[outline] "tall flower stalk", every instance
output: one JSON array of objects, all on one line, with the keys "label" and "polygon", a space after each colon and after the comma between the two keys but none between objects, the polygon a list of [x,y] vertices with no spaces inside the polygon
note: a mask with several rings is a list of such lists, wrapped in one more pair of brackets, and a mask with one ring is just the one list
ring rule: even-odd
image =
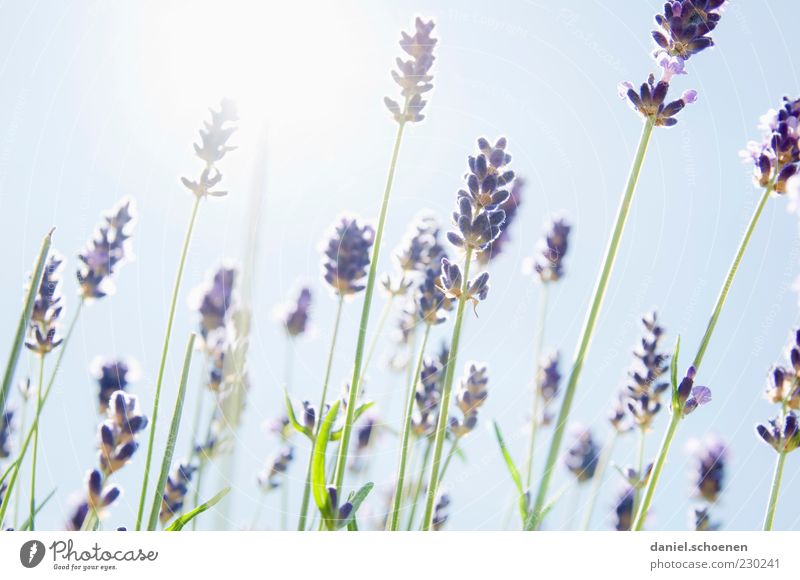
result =
[{"label": "tall flower stalk", "polygon": [[526,529],[538,529],[543,517],[542,511],[548,498],[549,487],[560,450],[571,407],[603,303],[646,153],[654,128],[674,126],[677,122],[676,116],[686,105],[697,100],[697,91],[689,90],[673,101],[666,100],[673,76],[685,74],[685,62],[693,55],[713,45],[710,33],[717,25],[724,0],[678,0],[665,4],[664,13],[655,16],[659,28],[652,34],[657,46],[653,56],[662,70],[661,78],[657,82],[653,74],[636,90],[630,82],[621,83],[619,90],[620,97],[627,100],[644,119],[644,124],[615,222],[579,340],[542,476]]},{"label": "tall flower stalk", "polygon": [[448,240],[459,250],[464,252],[463,276],[460,267],[443,257],[440,284],[446,296],[457,302],[455,321],[451,339],[436,430],[422,529],[427,530],[432,529],[442,462],[443,447],[447,435],[449,419],[448,414],[460,342],[465,307],[469,302],[475,306],[489,295],[489,274],[485,271],[473,280],[469,279],[473,256],[486,250],[501,233],[505,220],[505,212],[500,206],[511,195],[505,187],[513,184],[514,172],[507,168],[512,158],[506,151],[507,141],[502,137],[493,145],[483,138],[478,139],[478,155],[468,157],[468,172],[466,178],[466,189],[458,191],[456,210],[453,214],[453,223],[457,231],[447,232]]},{"label": "tall flower stalk", "polygon": [[323,277],[337,298],[336,314],[322,387],[319,406],[315,409],[307,405],[305,414],[312,429],[306,434],[310,435],[311,445],[297,530],[303,532],[306,528],[312,483],[312,469],[316,447],[325,416],[328,390],[344,302],[364,290],[363,280],[370,262],[370,251],[375,239],[375,233],[370,225],[362,225],[357,218],[345,216],[334,227],[325,246],[323,265]]},{"label": "tall flower stalk", "polygon": [[136,531],[141,529],[147,492],[156,431],[161,392],[163,382],[177,302],[186,261],[199,208],[201,201],[208,197],[222,197],[228,193],[215,189],[223,178],[216,165],[227,153],[236,148],[226,144],[236,128],[233,124],[238,118],[235,106],[232,101],[222,100],[219,111],[211,110],[211,121],[204,124],[204,128],[200,130],[201,143],[194,145],[195,154],[206,165],[195,182],[183,176],[182,183],[193,193],[194,198],[189,220],[181,251],[170,303],[161,355],[151,416],[152,426],[150,431],[136,522]]},{"label": "tall flower stalk", "polygon": [[[800,117],[800,99],[791,99],[784,97],[780,110],[771,110],[762,116],[759,127],[763,132],[761,140],[749,142],[741,157],[746,161],[753,164],[753,179],[756,186],[764,189],[749,221],[720,290],[705,331],[695,355],[692,368],[697,371],[702,363],[743,257],[769,198],[774,194],[780,195],[796,191],[800,182],[800,136],[796,130]],[[656,459],[656,466],[665,462],[681,416],[674,413],[668,426]],[[655,470],[648,484],[647,495],[652,497],[660,475],[660,470]],[[640,510],[636,518],[635,525],[640,530],[647,513]],[[783,470],[776,470],[776,479],[780,479]]]},{"label": "tall flower stalk", "polygon": [[393,78],[401,88],[403,102],[402,106],[388,97],[383,100],[397,123],[397,130],[382,201],[375,236],[356,346],[351,385],[342,435],[337,458],[334,484],[337,489],[341,489],[346,469],[348,449],[353,425],[357,397],[359,393],[365,342],[383,235],[391,192],[401,144],[406,124],[422,121],[425,117],[421,113],[426,103],[421,96],[432,88],[430,70],[434,62],[433,49],[438,41],[430,36],[434,26],[434,21],[425,22],[420,17],[415,20],[415,32],[412,36],[403,31],[400,46],[412,58],[405,60],[397,58],[398,70],[392,72]]}]

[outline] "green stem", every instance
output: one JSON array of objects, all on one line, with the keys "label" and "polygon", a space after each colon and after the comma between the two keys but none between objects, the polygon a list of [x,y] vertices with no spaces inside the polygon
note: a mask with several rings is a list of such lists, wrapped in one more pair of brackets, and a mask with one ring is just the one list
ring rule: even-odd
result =
[{"label": "green stem", "polygon": [[657,484],[661,474],[678,425],[682,417],[680,409],[673,409],[672,416],[666,432],[663,439],[642,501],[637,511],[632,527],[632,531],[641,531],[651,504]]},{"label": "green stem", "polygon": [[443,481],[445,475],[454,455],[455,455],[458,445],[460,441],[460,437],[454,437],[453,442],[443,465],[439,478],[439,482]]},{"label": "green stem", "polygon": [[435,435],[434,451],[426,498],[426,507],[422,527],[424,531],[430,530],[439,479],[439,474],[444,443],[447,434],[448,414],[460,339],[469,278],[469,274],[473,249],[469,248],[466,253],[461,293],[458,300],[457,312],[451,340],[450,351],[447,363],[441,401],[439,407],[439,413]]},{"label": "green stem", "polygon": [[392,293],[383,308],[375,331],[366,355],[360,377],[360,385],[364,382],[369,367],[386,322],[390,314],[395,297]]},{"label": "green stem", "polygon": [[426,443],[418,476],[411,504],[411,508],[406,529],[409,531],[412,529],[420,497],[424,484],[424,478],[433,445],[433,440],[428,438]]},{"label": "green stem", "polygon": [[617,430],[614,430],[610,439],[604,447],[598,462],[598,466],[595,474],[592,480],[592,485],[590,493],[589,501],[586,512],[584,516],[582,527],[583,530],[589,530],[592,517],[604,478],[605,472],[610,462],[619,433]]},{"label": "green stem", "polygon": [[175,312],[185,265],[201,198],[196,196],[193,204],[188,227],[185,236],[180,257],[171,299],[156,385],[154,400],[150,420],[150,430],[143,478],[136,521],[136,531],[141,530],[148,485],[157,425],[158,413],[161,393]]},{"label": "green stem", "polygon": [[581,337],[575,354],[563,401],[556,423],[543,474],[537,493],[533,509],[526,526],[528,530],[537,529],[541,521],[541,512],[547,499],[549,487],[559,455],[566,426],[577,385],[596,325],[619,248],[622,235],[630,210],[637,183],[654,126],[654,118],[648,118],[644,125],[637,150],[631,167],[625,191],[621,202],[600,273],[595,288],[591,304],[581,333]]},{"label": "green stem", "polygon": [[399,520],[404,487],[405,473],[407,464],[412,415],[415,399],[415,386],[421,371],[425,351],[430,333],[431,325],[426,324],[426,326],[413,377],[406,394],[406,404],[404,410],[398,471],[391,513],[389,531],[395,531],[399,530]]},{"label": "green stem", "polygon": [[42,399],[41,405],[37,405],[37,411],[20,450],[4,496],[3,502],[0,506],[0,522],[3,522],[9,505],[9,501],[21,467],[28,449],[33,439],[34,433],[38,431],[38,425],[42,409],[47,400],[52,389],[66,349],[75,328],[78,319],[83,307],[85,301],[82,297],[76,308],[66,334],[60,348]]},{"label": "green stem", "polygon": [[321,396],[319,405],[316,411],[316,423],[310,451],[297,531],[305,531],[310,498],[311,488],[311,473],[317,438],[321,429],[325,412],[325,404],[327,397],[327,393],[337,341],[343,307],[344,299],[341,295],[338,301],[335,322],[328,355]]},{"label": "green stem", "polygon": [[[18,448],[21,449],[24,442],[24,434],[26,430],[27,414],[27,407],[28,409],[27,399],[24,398],[21,413],[21,420],[19,436]],[[16,494],[14,501],[14,516],[13,520],[15,529],[19,529],[18,523],[20,507],[19,505],[20,499],[20,494]]]},{"label": "green stem", "polygon": [[[36,479],[36,474],[38,451],[39,430],[38,421],[34,430],[32,465],[30,488],[30,513],[29,517],[30,523],[30,531],[35,531],[35,521],[36,505],[35,501]],[[42,385],[44,377],[44,354],[40,355],[38,380],[37,387],[37,416],[40,415],[43,401],[42,396]]]},{"label": "green stem", "polygon": [[766,187],[745,231],[718,297],[693,363],[697,370],[701,364],[724,305],[729,291],[739,267],[741,261],[765,206],[775,186],[771,184]]},{"label": "green stem", "polygon": [[538,381],[539,367],[543,349],[543,343],[548,300],[548,284],[544,283],[542,286],[540,297],[540,311],[535,349],[534,370],[533,405],[531,419],[531,431],[526,466],[526,488],[530,489],[532,481],[533,465],[536,438],[539,425],[539,409],[541,400],[541,396],[538,386]]},{"label": "green stem", "polygon": [[405,122],[400,122],[398,126],[380,211],[371,258],[357,341],[353,372],[346,414],[336,466],[336,475],[334,484],[342,497],[342,487],[346,470],[347,457],[350,439],[353,426],[355,409],[360,386],[361,367],[369,318],[377,271],[383,232],[388,211],[388,206],[403,134],[405,126]]},{"label": "green stem", "polygon": [[5,411],[8,396],[29,324],[35,301],[43,274],[52,240],[54,227],[43,238],[27,290],[23,308],[19,318],[11,350],[6,363],[3,376],[2,387],[0,387],[0,412]]},{"label": "green stem", "polygon": [[778,498],[781,485],[785,461],[788,453],[785,450],[780,452],[777,461],[773,478],[770,497],[764,520],[763,531],[771,531],[773,527]]}]

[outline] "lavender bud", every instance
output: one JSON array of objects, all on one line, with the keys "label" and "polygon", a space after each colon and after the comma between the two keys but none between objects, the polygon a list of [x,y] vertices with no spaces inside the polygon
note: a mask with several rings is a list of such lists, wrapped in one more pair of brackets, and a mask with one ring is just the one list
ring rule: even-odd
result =
[{"label": "lavender bud", "polygon": [[294,301],[285,305],[281,310],[280,317],[288,337],[295,338],[305,333],[307,329],[312,298],[311,291],[309,287],[302,287]]},{"label": "lavender bud", "polygon": [[341,217],[339,224],[334,227],[324,252],[323,271],[325,280],[338,296],[348,296],[356,294],[365,288],[361,282],[367,273],[367,269],[370,263],[370,253],[374,240],[374,229],[368,225],[361,225],[356,217]]},{"label": "lavender bud", "polygon": [[60,274],[63,260],[58,253],[52,252],[48,257],[36,295],[29,325],[28,338],[24,345],[31,351],[43,356],[61,344],[62,339],[56,337],[59,318],[62,312],[61,281]]},{"label": "lavender bud", "polygon": [[159,520],[163,526],[174,516],[182,512],[186,496],[187,496],[192,477],[197,468],[183,459],[168,476],[164,491],[162,495],[162,502],[159,514]]},{"label": "lavender bud", "polygon": [[438,40],[429,37],[435,25],[433,21],[426,22],[417,16],[415,23],[415,33],[411,35],[401,31],[400,47],[412,58],[406,60],[396,58],[397,70],[392,72],[392,76],[401,89],[401,94],[406,104],[402,107],[392,99],[385,97],[384,102],[396,121],[401,124],[408,122],[418,122],[425,119],[421,112],[426,103],[421,95],[432,88],[431,82],[433,77],[429,73],[435,59],[432,52]]},{"label": "lavender bud", "polygon": [[574,438],[574,442],[568,449],[564,460],[567,468],[575,477],[579,484],[588,481],[594,476],[597,466],[599,458],[600,448],[594,439],[590,431],[576,424],[572,429]]}]

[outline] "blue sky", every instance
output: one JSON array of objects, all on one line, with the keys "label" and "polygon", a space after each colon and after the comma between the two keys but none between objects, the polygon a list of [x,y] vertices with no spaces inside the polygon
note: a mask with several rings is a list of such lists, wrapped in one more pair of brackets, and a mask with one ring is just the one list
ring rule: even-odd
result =
[{"label": "blue sky", "polygon": [[[260,526],[278,525],[278,495],[261,496],[254,477],[277,447],[263,423],[279,414],[285,343],[272,311],[304,280],[314,285],[314,335],[296,344],[295,391],[299,397],[317,398],[336,303],[319,279],[320,241],[331,222],[345,210],[375,219],[395,129],[381,99],[396,94],[389,72],[398,53],[399,30],[411,28],[416,13],[436,20],[439,43],[427,120],[409,129],[403,144],[384,247],[396,246],[413,215],[426,208],[446,222],[476,137],[507,136],[515,170],[529,182],[508,250],[491,268],[492,289],[478,316],[467,321],[459,365],[473,359],[490,365],[490,394],[477,431],[463,443],[468,463],[454,463],[446,484],[452,495],[452,529],[502,529],[512,489],[488,426],[498,419],[518,458],[523,452],[539,288],[520,268],[524,258],[533,254],[546,217],[562,211],[574,224],[566,276],[553,293],[545,343],[561,350],[566,374],[642,123],[616,95],[617,82],[640,82],[652,71],[650,30],[660,2],[586,1],[563,7],[544,2],[452,3],[426,1],[399,4],[299,2],[288,8],[231,3],[147,2],[141,4],[9,2],[0,29],[0,234],[4,251],[5,282],[0,288],[0,352],[9,346],[25,279],[44,231],[56,225],[55,246],[67,257],[66,308],[75,307],[74,259],[103,213],[123,194],[136,198],[140,217],[133,242],[137,259],[118,274],[118,293],[86,310],[43,418],[40,493],[58,489],[40,524],[59,529],[95,455],[95,387],[86,369],[96,355],[130,355],[141,362],[142,378],[132,389],[150,409],[171,284],[191,201],[178,179],[198,170],[191,146],[207,108],[229,95],[242,105],[238,147],[222,164],[229,197],[204,203],[188,263],[165,385],[169,396],[176,390],[182,346],[197,317],[188,307],[189,292],[222,260],[240,261],[251,185],[266,175],[251,351],[252,387],[236,460],[230,527],[246,526],[258,502],[264,502]],[[654,134],[599,325],[575,401],[573,417],[607,438],[606,411],[630,361],[641,313],[657,307],[670,345],[680,333],[686,353],[696,348],[725,272],[758,195],[737,153],[758,136],[758,117],[798,90],[793,2],[732,2],[714,36],[717,47],[690,60],[689,75],[675,80],[676,91],[697,88],[700,100],[682,112],[678,126]],[[783,199],[771,200],[748,250],[699,378],[714,391],[714,402],[683,422],[654,503],[650,528],[685,529],[690,502],[688,439],[715,433],[730,442],[731,460],[725,494],[713,513],[728,529],[757,529],[765,506],[775,453],[755,438],[752,427],[775,411],[761,396],[768,368],[779,361],[797,318],[798,228]],[[388,329],[366,387],[382,419],[394,427],[399,423],[402,378],[378,367],[391,348]],[[360,306],[358,299],[347,306],[332,375],[336,389],[348,378]],[[104,525],[131,525],[143,461],[142,452],[118,477],[126,493]],[[396,457],[396,437],[386,432],[374,451],[375,507],[383,501]],[[789,492],[800,475],[800,465],[790,456],[776,528],[797,528],[797,501]],[[612,474],[600,499],[593,527],[607,529],[617,482]],[[303,448],[292,470],[292,505],[296,507],[305,459]],[[633,460],[635,440],[629,436],[618,445],[614,460],[623,465]],[[667,418],[663,413],[646,444],[654,455]],[[554,529],[567,522],[571,491],[551,520]],[[200,364],[196,361],[187,410],[199,392]],[[213,469],[205,487],[208,495],[221,486]],[[388,250],[381,257],[381,272],[391,267]],[[214,528],[221,520],[209,515],[202,524]],[[188,447],[188,421],[178,448]],[[560,469],[553,490],[568,480]],[[450,333],[440,328],[433,345]]]}]

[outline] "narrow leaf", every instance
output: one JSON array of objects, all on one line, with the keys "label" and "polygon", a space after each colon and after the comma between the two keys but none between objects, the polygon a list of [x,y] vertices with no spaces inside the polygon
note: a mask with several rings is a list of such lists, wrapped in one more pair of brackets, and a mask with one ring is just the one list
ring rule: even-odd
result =
[{"label": "narrow leaf", "polygon": [[307,427],[299,422],[296,416],[293,405],[289,396],[288,392],[284,390],[287,416],[292,426],[296,431],[305,435],[309,438],[313,440],[313,434]]},{"label": "narrow leaf", "polygon": [[678,335],[675,348],[670,364],[671,389],[672,397],[672,405],[673,409],[677,409],[679,405],[678,398],[678,386],[679,382],[678,373],[678,362],[680,350],[680,335]]},{"label": "narrow leaf", "polygon": [[153,532],[156,528],[165,486],[172,462],[180,425],[194,345],[195,339],[195,334],[191,333],[187,343],[179,387],[165,450],[162,460],[161,471],[156,486],[147,529]]},{"label": "narrow leaf", "polygon": [[169,526],[164,531],[181,531],[185,525],[189,523],[195,518],[215,505],[225,497],[230,491],[231,487],[226,487],[210,499],[195,508],[189,512],[180,516]]},{"label": "narrow leaf", "polygon": [[357,530],[357,525],[355,524],[355,520],[357,512],[363,502],[372,490],[374,486],[373,482],[368,482],[347,500],[352,504],[353,508],[348,516],[340,523],[339,527],[343,527],[347,526],[351,530],[351,524],[355,525],[355,529]]},{"label": "narrow leaf", "polygon": [[337,416],[341,401],[336,401],[327,414],[320,427],[317,439],[313,448],[313,453],[311,474],[312,488],[314,499],[324,518],[329,518],[331,510],[326,482],[325,468],[326,452],[328,443],[330,439],[332,426]]},{"label": "narrow leaf", "polygon": [[[39,514],[39,513],[53,496],[55,495],[56,489],[54,488],[39,505],[35,508],[34,512],[34,516]],[[20,531],[25,531],[29,530],[31,523],[31,517],[29,516],[25,521],[20,528]]]},{"label": "narrow leaf", "polygon": [[496,437],[505,463],[511,477],[519,493],[524,495],[524,489],[520,473],[507,449],[498,423],[494,420],[493,424]]},{"label": "narrow leaf", "polygon": [[52,242],[53,228],[44,236],[35,264],[24,301],[24,305],[18,321],[16,331],[10,352],[5,367],[2,385],[0,389],[0,412],[5,409],[10,388],[13,379],[33,308],[36,296],[45,267],[48,253]]}]

